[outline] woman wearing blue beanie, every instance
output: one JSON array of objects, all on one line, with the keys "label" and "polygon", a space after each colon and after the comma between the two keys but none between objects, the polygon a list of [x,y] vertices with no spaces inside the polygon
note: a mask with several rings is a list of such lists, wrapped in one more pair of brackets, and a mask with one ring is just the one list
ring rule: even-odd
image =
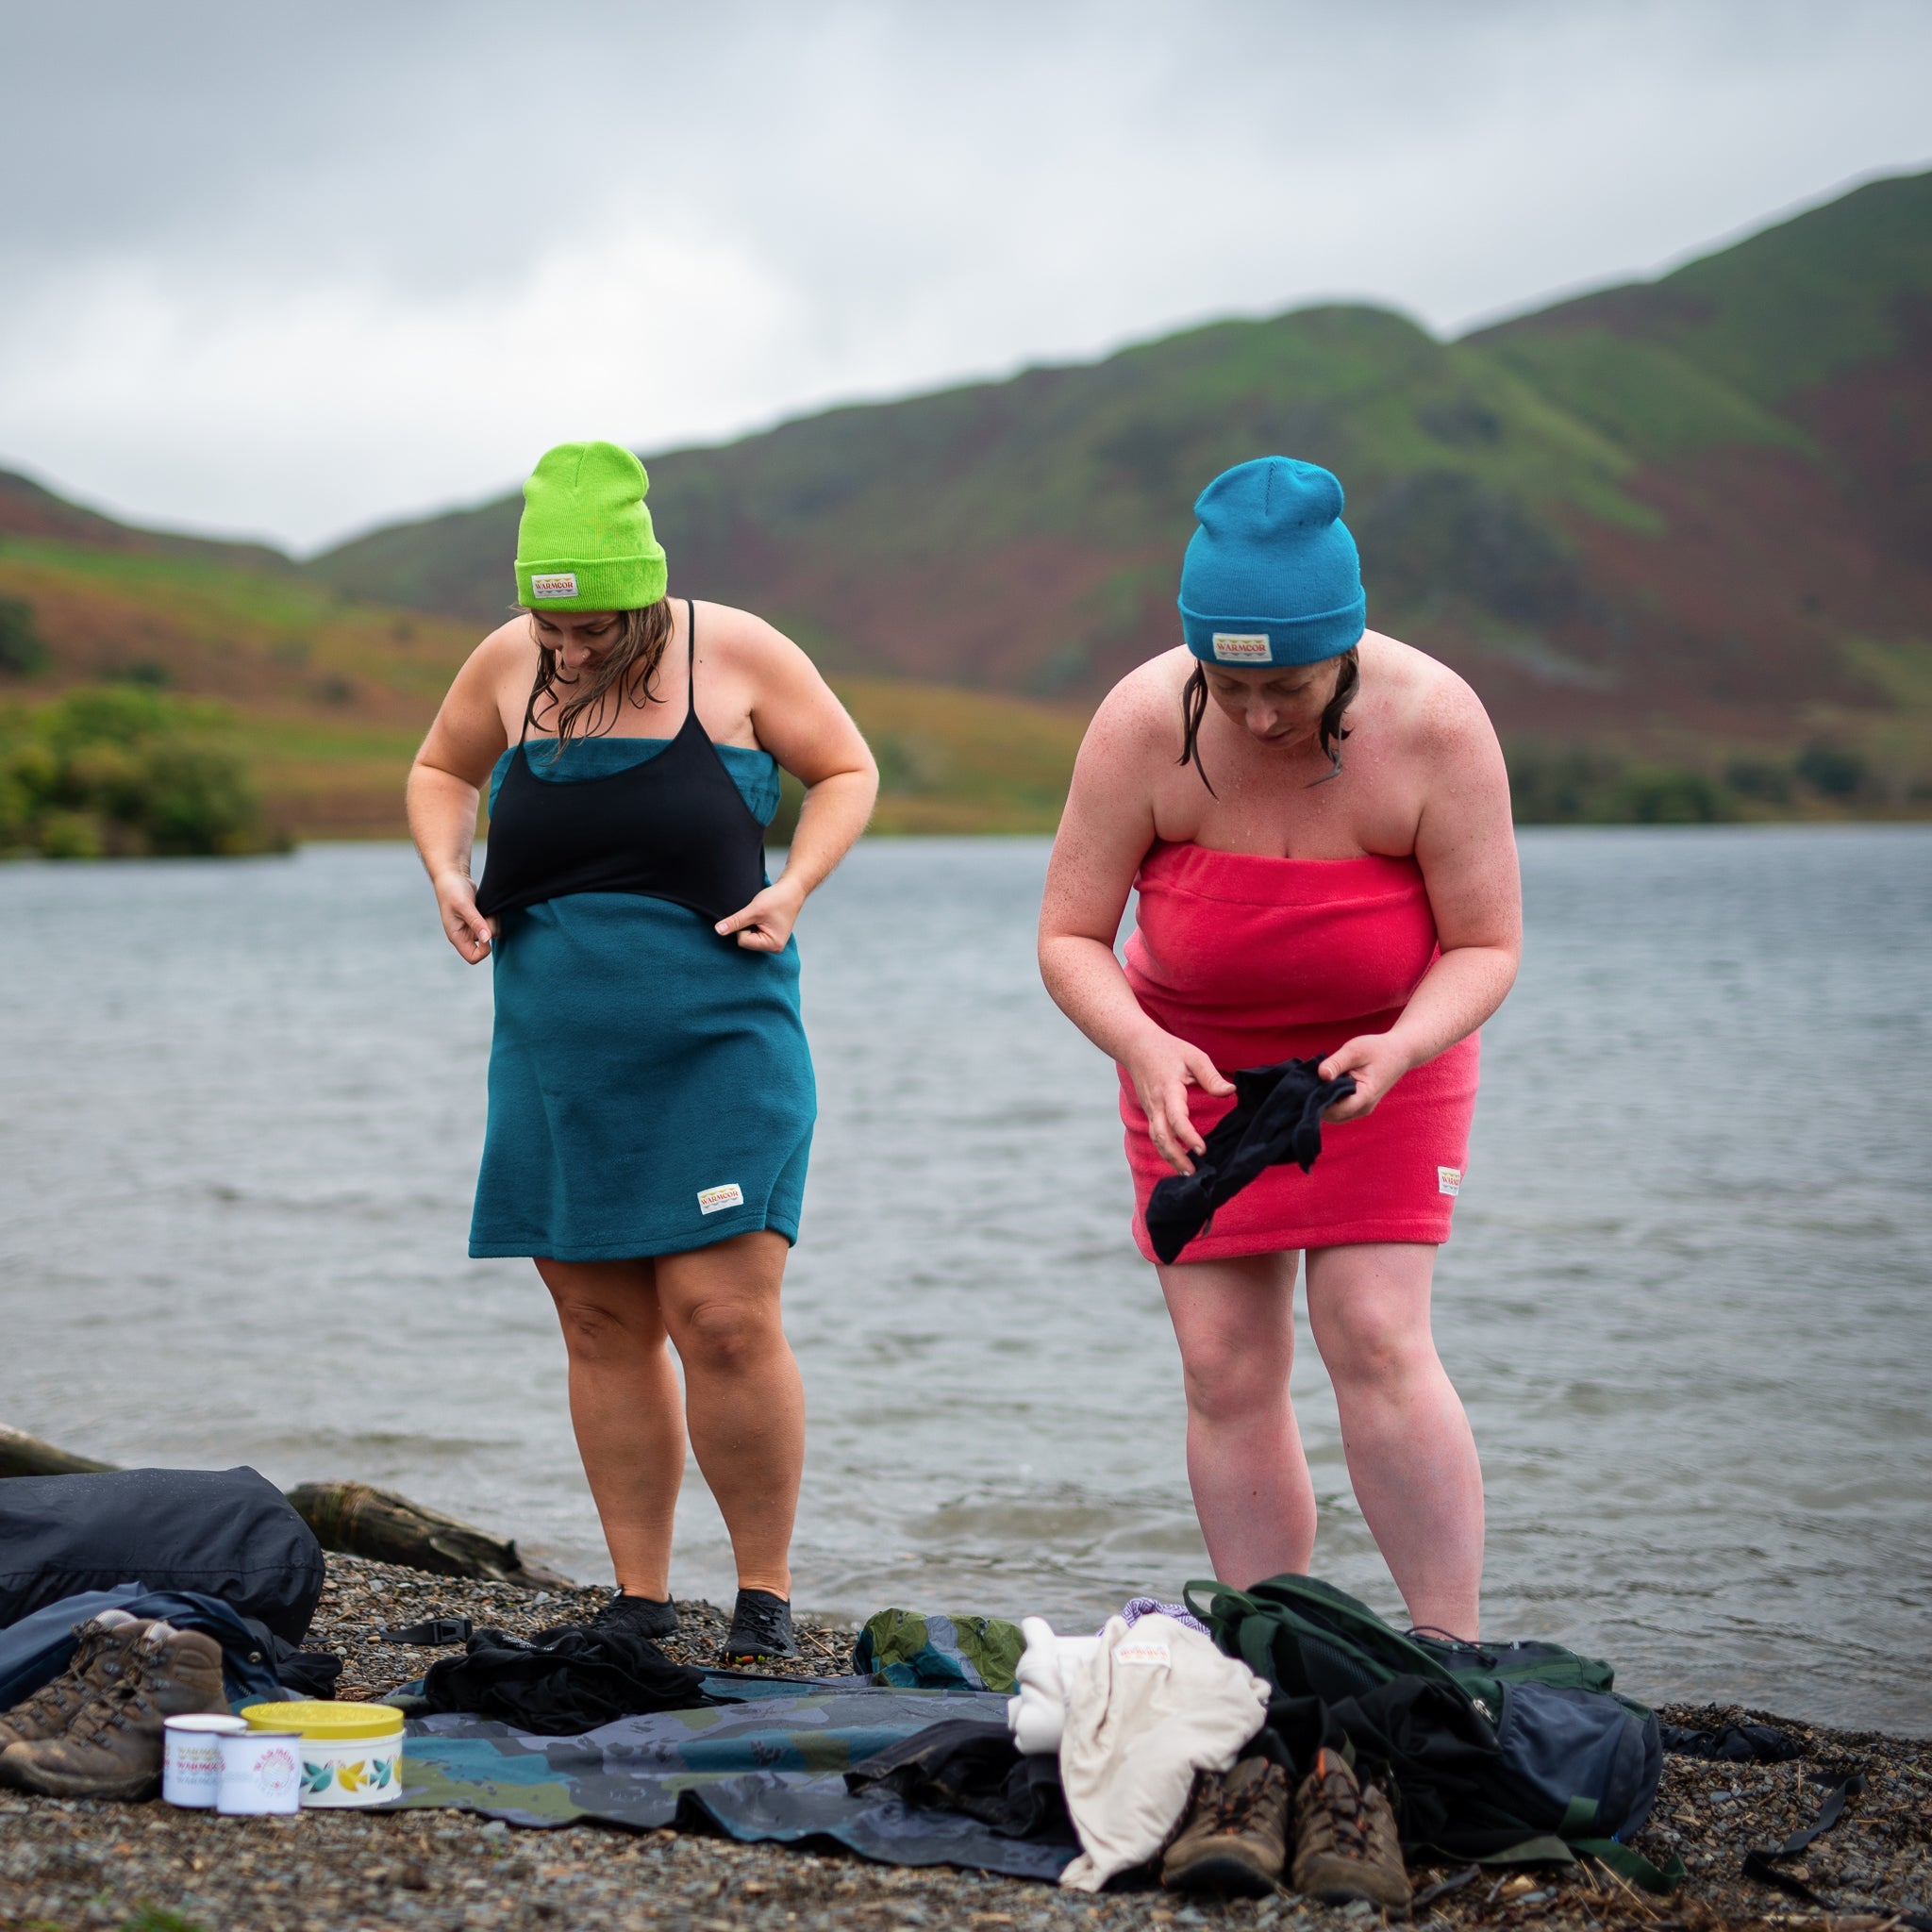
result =
[{"label": "woman wearing blue beanie", "polygon": [[[1352,1487],[1416,1625],[1476,1638],[1484,1532],[1481,1474],[1468,1422],[1431,1341],[1432,1266],[1462,1182],[1477,1079],[1477,1029],[1508,992],[1520,955],[1520,895],[1507,775],[1493,730],[1474,692],[1442,663],[1365,626],[1365,601],[1339,481],[1320,466],[1274,456],[1231,468],[1203,491],[1180,581],[1181,644],[1137,669],[1104,700],[1084,740],[1050,868],[1040,930],[1041,972],[1059,1007],[1118,1066],[1140,1248],[1156,1261],[1145,1209],[1159,1177],[1192,1172],[1206,1134],[1233,1106],[1232,1071],[1315,1058],[1320,1080],[1353,1075],[1356,1091],[1328,1108],[1321,1156],[1308,1173],[1289,1162],[1264,1169],[1158,1272],[1184,1360],[1190,1481],[1216,1577],[1237,1587],[1310,1567],[1316,1523],[1315,1496],[1289,1400],[1293,1291],[1304,1256],[1311,1331],[1334,1383]],[[1121,964],[1113,946],[1130,891],[1139,891],[1137,927]]]}]

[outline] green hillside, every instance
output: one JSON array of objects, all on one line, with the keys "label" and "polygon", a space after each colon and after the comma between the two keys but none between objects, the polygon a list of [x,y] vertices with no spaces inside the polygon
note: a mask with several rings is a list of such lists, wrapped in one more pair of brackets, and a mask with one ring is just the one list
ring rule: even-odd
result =
[{"label": "green hillside", "polygon": [[[401,791],[409,760],[444,691],[479,634],[475,623],[350,600],[271,552],[263,561],[242,547],[156,540],[53,499],[66,539],[5,530],[10,478],[0,477],[0,856],[50,824],[63,852],[167,850],[165,838],[140,843],[137,807],[108,796],[134,783],[125,772],[98,773],[99,783],[49,771],[39,806],[14,781],[15,763],[45,764],[38,744],[63,732],[69,711],[99,691],[125,701],[108,711],[153,710],[194,754],[240,759],[270,836],[399,836],[404,830]],[[862,679],[839,679],[841,693],[877,751],[885,781],[876,824],[882,831],[1052,830],[1085,714],[1008,695]],[[24,636],[30,649],[10,675],[6,646]],[[41,527],[55,521],[44,503],[27,500]],[[245,849],[239,834],[217,849]]]},{"label": "green hillside", "polygon": [[[678,589],[758,608],[842,673],[958,682],[1081,705],[1174,637],[1173,595],[1193,493],[1223,466],[1278,450],[1326,462],[1345,479],[1376,625],[1439,653],[1473,678],[1510,740],[1541,747],[1587,742],[1607,758],[1789,767],[1807,747],[1839,748],[1865,761],[1864,805],[1920,809],[1932,770],[1912,670],[1932,625],[1932,175],[1877,182],[1652,282],[1602,291],[1446,344],[1386,310],[1334,307],[1192,330],[1086,366],[1045,369],[903,402],[834,410],[734,444],[652,457],[653,507]],[[505,607],[517,509],[514,499],[376,532],[314,560],[317,573],[354,594],[486,620]]]},{"label": "green hillside", "polygon": [[[1434,651],[1473,679],[1504,732],[1524,817],[1605,820],[1932,812],[1932,175],[1877,182],[1650,282],[1607,290],[1446,342],[1385,309],[1334,306],[1189,330],[1093,362],[818,415],[729,445],[651,457],[653,510],[672,560],[672,591],[741,603],[772,617],[817,657],[881,752],[884,829],[1050,827],[1085,713],[1119,675],[1174,641],[1175,582],[1195,493],[1222,467],[1273,450],[1322,460],[1343,476],[1376,626]],[[83,683],[129,681],[228,702],[272,817],[291,831],[396,831],[406,758],[460,658],[508,606],[518,498],[379,529],[302,565],[269,548],[135,529],[0,472],[0,698],[35,705]]]}]

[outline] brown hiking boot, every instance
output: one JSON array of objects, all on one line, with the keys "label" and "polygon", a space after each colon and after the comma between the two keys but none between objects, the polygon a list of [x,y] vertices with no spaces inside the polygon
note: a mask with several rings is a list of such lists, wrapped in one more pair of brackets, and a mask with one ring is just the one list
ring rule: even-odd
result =
[{"label": "brown hiking boot", "polygon": [[1391,1810],[1384,1794],[1373,1786],[1364,1790],[1347,1762],[1336,1753],[1322,1750],[1314,1770],[1298,1790],[1294,1855],[1291,1881],[1293,1890],[1332,1906],[1361,1900],[1402,1917],[1408,1912],[1411,1893]]},{"label": "brown hiking boot", "polygon": [[1285,1863],[1289,1796],[1289,1779],[1282,1768],[1259,1757],[1241,1760],[1226,1774],[1202,1773],[1181,1828],[1162,1857],[1161,1880],[1169,1889],[1261,1896],[1274,1893]]},{"label": "brown hiking boot", "polygon": [[156,1621],[127,1651],[123,1675],[82,1706],[62,1737],[11,1743],[0,1755],[0,1781],[52,1796],[134,1799],[152,1795],[159,1784],[166,1718],[188,1713],[226,1713],[220,1647],[213,1638]]},{"label": "brown hiking boot", "polygon": [[42,1740],[63,1734],[85,1703],[123,1678],[129,1650],[149,1626],[149,1620],[136,1620],[124,1611],[109,1609],[74,1627],[77,1644],[66,1671],[0,1717],[0,1752],[14,1742]]}]

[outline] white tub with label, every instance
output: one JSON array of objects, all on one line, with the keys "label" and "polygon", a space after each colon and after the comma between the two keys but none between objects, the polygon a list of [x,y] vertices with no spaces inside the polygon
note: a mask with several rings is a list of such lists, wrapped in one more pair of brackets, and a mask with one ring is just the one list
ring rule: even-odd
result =
[{"label": "white tub with label", "polygon": [[291,1701],[251,1706],[243,1713],[253,1728],[299,1732],[301,1762],[300,1804],[305,1807],[366,1807],[387,1804],[400,1795],[404,1723],[402,1711],[381,1704]]}]

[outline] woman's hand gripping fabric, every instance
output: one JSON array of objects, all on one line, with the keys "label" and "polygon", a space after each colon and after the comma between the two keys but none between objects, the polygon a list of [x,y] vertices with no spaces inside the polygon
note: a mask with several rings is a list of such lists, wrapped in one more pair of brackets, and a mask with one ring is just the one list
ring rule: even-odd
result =
[{"label": "woman's hand gripping fabric", "polygon": [[1155,1147],[1177,1174],[1191,1174],[1195,1169],[1192,1157],[1201,1153],[1206,1143],[1191,1123],[1187,1090],[1191,1086],[1216,1097],[1233,1093],[1234,1085],[1221,1074],[1204,1051],[1172,1035],[1160,1033],[1130,1055],[1125,1061]]},{"label": "woman's hand gripping fabric", "polygon": [[1354,1037],[1322,1061],[1318,1073],[1324,1081],[1353,1074],[1357,1083],[1355,1093],[1331,1105],[1323,1117],[1328,1123],[1341,1123],[1368,1115],[1411,1066],[1407,1055],[1389,1033]]},{"label": "woman's hand gripping fabric", "polygon": [[775,954],[783,951],[791,936],[805,896],[795,888],[788,889],[785,878],[762,890],[747,906],[717,924],[715,929],[723,938],[736,936],[738,945],[744,949]]},{"label": "woman's hand gripping fabric", "polygon": [[476,964],[489,956],[496,929],[495,923],[485,918],[476,908],[475,884],[465,874],[450,873],[438,876],[435,886],[441,919],[449,942],[468,963]]}]

